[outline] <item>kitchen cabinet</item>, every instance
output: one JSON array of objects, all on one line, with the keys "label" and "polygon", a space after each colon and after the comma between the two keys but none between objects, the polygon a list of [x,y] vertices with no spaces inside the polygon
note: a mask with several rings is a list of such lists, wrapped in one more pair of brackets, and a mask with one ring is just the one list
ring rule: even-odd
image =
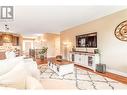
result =
[{"label": "kitchen cabinet", "polygon": [[3,46],[4,43],[12,43],[13,46],[19,46],[19,45],[20,41],[19,43],[20,39],[20,35],[18,34],[9,33],[5,32],[4,34],[4,32],[0,32],[0,46]]}]

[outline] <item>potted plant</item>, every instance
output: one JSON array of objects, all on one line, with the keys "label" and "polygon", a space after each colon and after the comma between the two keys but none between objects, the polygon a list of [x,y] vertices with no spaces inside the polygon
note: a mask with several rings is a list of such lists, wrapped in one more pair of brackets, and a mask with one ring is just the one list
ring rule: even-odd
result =
[{"label": "potted plant", "polygon": [[41,61],[42,60],[44,60],[46,54],[48,49],[47,47],[42,47],[41,51],[39,53]]}]

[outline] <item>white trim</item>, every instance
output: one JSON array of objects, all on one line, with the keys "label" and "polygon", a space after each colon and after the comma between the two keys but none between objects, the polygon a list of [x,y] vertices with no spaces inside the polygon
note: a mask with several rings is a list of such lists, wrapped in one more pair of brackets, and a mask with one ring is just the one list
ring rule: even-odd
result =
[{"label": "white trim", "polygon": [[23,51],[25,51],[25,42],[29,42],[31,44],[31,48],[32,50],[34,46],[33,41],[34,40],[23,40]]},{"label": "white trim", "polygon": [[113,69],[108,69],[105,71],[109,72],[120,75],[126,77],[127,77],[127,73],[123,72]]}]

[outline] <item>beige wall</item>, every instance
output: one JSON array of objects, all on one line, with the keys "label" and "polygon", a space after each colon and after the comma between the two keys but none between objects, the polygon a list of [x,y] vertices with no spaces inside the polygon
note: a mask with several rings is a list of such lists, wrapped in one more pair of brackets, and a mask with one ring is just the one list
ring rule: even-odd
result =
[{"label": "beige wall", "polygon": [[64,48],[64,44],[67,43],[69,44],[68,49],[69,47],[68,52],[74,44],[75,47],[75,43],[76,41],[75,36],[78,35],[88,33],[97,32],[97,41],[98,49],[100,50],[101,54],[101,63],[106,64],[108,69],[111,69],[120,72],[124,72],[124,74],[127,73],[127,42],[121,41],[116,38],[114,34],[114,31],[117,25],[122,22],[122,21],[127,20],[127,9],[122,11],[121,11],[108,16],[106,16],[102,18],[95,20],[91,22],[74,27],[65,31],[61,32],[60,37],[61,35],[61,52],[63,55]]},{"label": "beige wall", "polygon": [[60,54],[60,35],[58,34],[48,33],[44,33],[42,34],[37,36],[37,35],[32,36],[28,35],[30,36],[24,36],[24,40],[27,40],[33,42],[33,48],[36,49],[41,49],[43,47],[48,47],[47,56],[48,57],[56,56],[56,55]]},{"label": "beige wall", "polygon": [[54,56],[55,56],[60,53],[60,35],[58,34],[47,33],[43,34],[41,39],[45,41],[45,46],[49,47],[48,48],[47,56],[49,57]]}]

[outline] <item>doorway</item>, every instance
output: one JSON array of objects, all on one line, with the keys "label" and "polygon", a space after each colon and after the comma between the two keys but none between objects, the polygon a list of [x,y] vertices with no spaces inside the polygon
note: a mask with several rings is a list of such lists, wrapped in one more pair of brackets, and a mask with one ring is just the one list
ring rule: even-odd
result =
[{"label": "doorway", "polygon": [[24,39],[23,42],[23,55],[28,56],[29,56],[29,49],[33,49],[34,40],[32,39],[33,40],[29,39]]}]

